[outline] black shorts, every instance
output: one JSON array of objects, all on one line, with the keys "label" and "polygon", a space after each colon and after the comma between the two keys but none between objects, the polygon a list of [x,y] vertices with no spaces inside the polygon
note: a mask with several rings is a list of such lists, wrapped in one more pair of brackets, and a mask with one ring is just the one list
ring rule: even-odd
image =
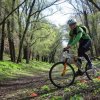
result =
[{"label": "black shorts", "polygon": [[91,47],[91,40],[87,39],[84,39],[79,42],[78,55],[80,57],[84,56],[85,52],[89,51]]}]

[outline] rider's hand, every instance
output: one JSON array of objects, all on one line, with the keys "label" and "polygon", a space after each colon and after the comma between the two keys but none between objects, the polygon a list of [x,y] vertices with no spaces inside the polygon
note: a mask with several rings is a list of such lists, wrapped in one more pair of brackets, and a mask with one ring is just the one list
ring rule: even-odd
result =
[{"label": "rider's hand", "polygon": [[62,50],[65,51],[66,51],[70,48],[72,47],[69,45]]}]

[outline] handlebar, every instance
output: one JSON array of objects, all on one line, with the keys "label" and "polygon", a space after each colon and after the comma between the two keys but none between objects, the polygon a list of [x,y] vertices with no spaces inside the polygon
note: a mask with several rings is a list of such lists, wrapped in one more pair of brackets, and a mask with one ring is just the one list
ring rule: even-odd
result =
[{"label": "handlebar", "polygon": [[68,54],[69,52],[68,48],[67,50],[65,49],[64,49],[63,52],[66,52],[66,50]]}]

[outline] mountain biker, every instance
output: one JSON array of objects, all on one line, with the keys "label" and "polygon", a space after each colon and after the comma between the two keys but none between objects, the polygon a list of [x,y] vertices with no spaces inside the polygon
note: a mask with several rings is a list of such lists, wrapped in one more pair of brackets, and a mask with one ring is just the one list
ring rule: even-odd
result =
[{"label": "mountain biker", "polygon": [[[87,28],[86,30],[84,26],[84,30],[82,27],[78,26],[76,20],[74,19],[69,19],[67,23],[69,26],[71,30],[70,30],[69,34],[70,38],[68,44],[66,48],[63,49],[66,50],[70,48],[79,42],[78,53],[78,57],[83,57],[87,60],[89,67],[88,65],[88,70],[92,68],[92,64],[90,59],[86,53],[89,49],[90,51],[91,43],[91,39],[87,32],[86,33]],[[76,76],[81,75],[83,75],[82,71],[78,68],[78,70],[75,74]],[[82,66],[82,62],[80,58],[78,58],[78,60]]]}]

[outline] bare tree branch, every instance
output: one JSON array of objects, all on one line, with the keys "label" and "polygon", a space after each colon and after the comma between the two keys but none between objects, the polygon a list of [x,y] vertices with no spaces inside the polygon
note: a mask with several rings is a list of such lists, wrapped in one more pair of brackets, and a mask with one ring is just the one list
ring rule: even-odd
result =
[{"label": "bare tree branch", "polygon": [[34,45],[37,41],[39,39],[47,38],[50,34],[47,35],[43,37],[39,37],[32,43],[31,43],[30,47]]},{"label": "bare tree branch", "polygon": [[44,7],[39,10],[38,10],[30,15],[33,16],[33,15],[42,11],[50,7],[55,4],[58,0],[57,0],[52,3]]},{"label": "bare tree branch", "polygon": [[52,13],[47,15],[43,16],[37,20],[33,21],[32,21],[29,23],[38,22],[43,19],[47,17],[51,16],[59,11],[56,11]]},{"label": "bare tree branch", "polygon": [[4,18],[2,22],[0,22],[0,25],[2,25],[10,15],[14,12],[21,6],[25,3],[26,0],[25,0],[14,9]]},{"label": "bare tree branch", "polygon": [[100,7],[92,0],[87,0],[91,3],[100,11]]}]

